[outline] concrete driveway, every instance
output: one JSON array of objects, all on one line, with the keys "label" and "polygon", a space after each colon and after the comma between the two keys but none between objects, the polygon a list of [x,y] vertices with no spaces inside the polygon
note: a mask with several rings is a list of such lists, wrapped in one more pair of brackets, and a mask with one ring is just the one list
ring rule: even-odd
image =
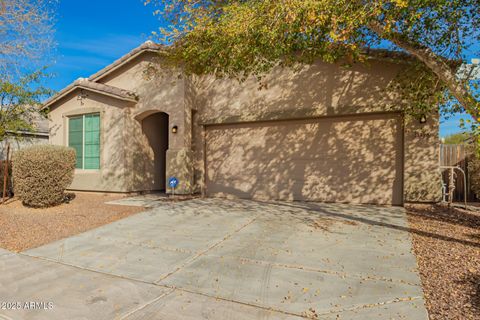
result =
[{"label": "concrete driveway", "polygon": [[198,199],[173,204],[161,203],[150,210],[85,233],[19,254],[0,252],[0,301],[46,302],[46,310],[0,310],[0,318],[13,319],[211,319],[217,320],[234,319],[427,319],[423,297],[403,208],[309,203],[269,203],[212,199]]}]

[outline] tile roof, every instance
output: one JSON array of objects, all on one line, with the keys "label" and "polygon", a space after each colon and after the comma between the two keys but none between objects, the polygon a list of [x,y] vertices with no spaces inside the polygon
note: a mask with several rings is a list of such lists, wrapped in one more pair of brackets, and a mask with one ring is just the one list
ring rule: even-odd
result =
[{"label": "tile roof", "polygon": [[77,89],[84,89],[90,91],[100,93],[121,100],[133,102],[137,102],[138,98],[134,92],[116,87],[104,84],[94,82],[84,78],[79,78],[71,84],[59,92],[54,96],[46,101],[44,104],[44,108],[48,107],[63,97]]},{"label": "tile roof", "polygon": [[48,135],[49,129],[49,124],[48,119],[43,116],[36,114],[34,117],[33,122],[36,130],[35,131],[35,132],[40,133],[47,133]]},{"label": "tile roof", "polygon": [[115,70],[119,67],[130,61],[139,55],[145,52],[159,52],[166,47],[155,43],[151,41],[146,41],[141,45],[120,58],[101,70],[94,74],[89,77],[89,80],[93,81],[97,81],[111,72]]},{"label": "tile roof", "polygon": [[164,48],[164,46],[155,43],[151,41],[146,41],[141,45],[106,67],[89,77],[88,79],[80,78],[59,92],[44,103],[44,108],[47,108],[69,93],[78,88],[96,92],[122,100],[135,102],[139,99],[134,92],[116,87],[103,84],[97,82],[103,77],[145,52],[158,52]]}]

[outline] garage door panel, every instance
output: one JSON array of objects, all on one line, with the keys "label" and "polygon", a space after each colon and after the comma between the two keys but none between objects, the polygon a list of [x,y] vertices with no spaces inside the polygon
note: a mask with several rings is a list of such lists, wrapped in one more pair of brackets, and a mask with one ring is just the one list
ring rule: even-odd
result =
[{"label": "garage door panel", "polygon": [[376,115],[347,118],[333,118],[320,120],[262,123],[239,125],[215,126],[207,128],[207,191],[209,195],[265,199],[328,201],[362,203],[402,204],[402,145],[400,119],[394,115]]}]

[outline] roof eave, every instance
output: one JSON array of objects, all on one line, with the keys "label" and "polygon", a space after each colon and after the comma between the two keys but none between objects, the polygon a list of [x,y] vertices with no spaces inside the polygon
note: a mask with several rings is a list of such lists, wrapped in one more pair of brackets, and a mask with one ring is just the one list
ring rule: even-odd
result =
[{"label": "roof eave", "polygon": [[126,64],[132,61],[141,55],[148,52],[153,53],[158,53],[165,49],[160,47],[158,48],[152,48],[148,47],[150,48],[139,49],[139,51],[134,54],[130,55],[128,54],[121,58],[94,74],[89,77],[88,80],[95,82],[99,81],[110,74],[124,66]]},{"label": "roof eave", "polygon": [[125,97],[106,92],[92,88],[82,85],[75,85],[61,93],[45,103],[42,108],[42,110],[48,108],[66,96],[78,89],[83,89],[92,92],[100,94],[100,95],[112,97],[112,98],[124,101],[135,103],[139,101],[136,98],[132,97]]}]

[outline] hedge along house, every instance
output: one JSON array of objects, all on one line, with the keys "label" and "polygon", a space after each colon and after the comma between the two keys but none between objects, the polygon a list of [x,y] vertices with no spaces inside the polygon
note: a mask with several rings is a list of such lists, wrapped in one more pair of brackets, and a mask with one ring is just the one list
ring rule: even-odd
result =
[{"label": "hedge along house", "polygon": [[241,83],[235,80],[210,77],[186,77],[162,67],[158,54],[162,47],[151,42],[147,42],[89,78],[77,80],[45,103],[50,110],[50,143],[74,147],[77,152],[77,169],[71,189],[104,192],[145,192],[166,189],[167,178],[175,175],[180,181],[176,193],[241,198],[387,204],[399,205],[412,201],[435,201],[440,198],[441,182],[438,167],[438,115],[429,116],[425,122],[403,120],[398,95],[388,89],[390,83],[408,62],[389,53],[370,58],[368,63],[345,68],[338,65],[319,62],[295,72],[287,69],[276,69],[264,79],[268,86],[259,90],[259,83],[252,79]]}]

